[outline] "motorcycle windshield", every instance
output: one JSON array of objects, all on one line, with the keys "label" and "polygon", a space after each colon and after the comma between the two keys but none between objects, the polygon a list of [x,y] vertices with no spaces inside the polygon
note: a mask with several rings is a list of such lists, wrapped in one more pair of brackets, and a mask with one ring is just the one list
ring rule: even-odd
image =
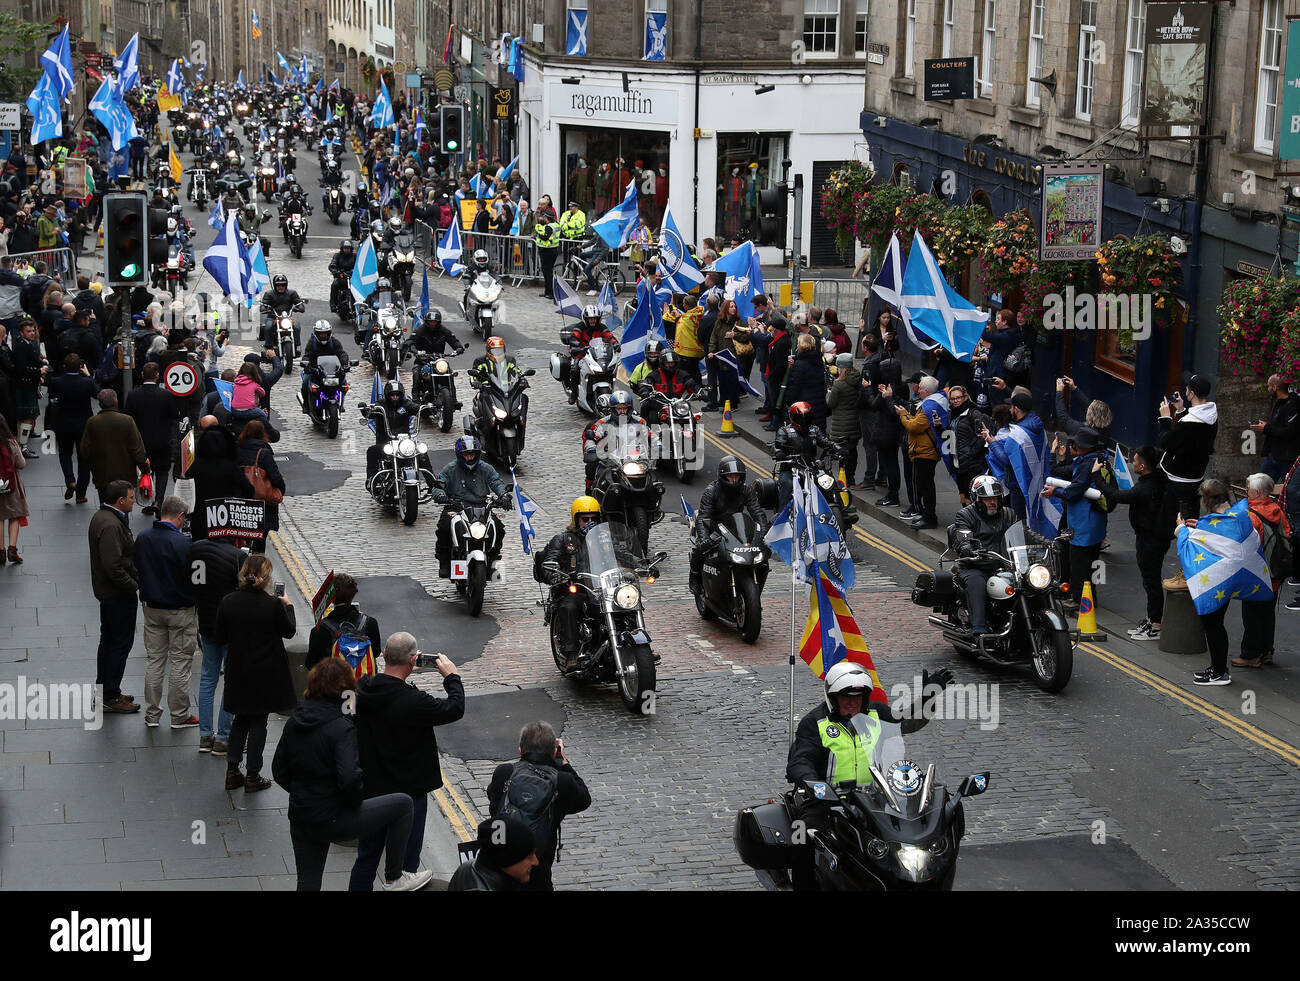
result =
[{"label": "motorcycle windshield", "polygon": [[579,556],[578,574],[588,580],[590,587],[611,594],[623,583],[638,581],[635,571],[639,549],[634,532],[620,522],[602,522],[589,528],[584,537],[582,550]]},{"label": "motorcycle windshield", "polygon": [[318,357],[317,362],[317,367],[322,376],[327,377],[332,376],[336,376],[340,373],[341,367],[340,360],[336,357],[327,355]]},{"label": "motorcycle windshield", "polygon": [[491,378],[493,386],[504,396],[508,394],[513,380],[509,366],[504,356],[497,360],[494,355]]},{"label": "motorcycle windshield", "polygon": [[606,369],[612,361],[613,355],[612,346],[602,338],[594,338],[588,346],[588,356],[597,364]]},{"label": "motorcycle windshield", "polygon": [[872,731],[877,729],[872,755],[873,779],[867,784],[859,784],[855,792],[865,798],[872,810],[889,812],[901,818],[914,819],[937,804],[933,793],[927,801],[925,782],[926,770],[909,759],[903,737],[899,723],[877,721],[861,713],[851,720],[859,738],[872,739]]},{"label": "motorcycle windshield", "polygon": [[1027,528],[1025,522],[1017,522],[1004,533],[1003,544],[1017,574],[1027,573],[1030,567],[1035,564],[1049,564],[1050,552],[1047,546],[1028,543]]},{"label": "motorcycle windshield", "polygon": [[[730,548],[751,548],[750,543],[755,537],[757,532],[757,526],[748,513],[742,510],[728,515],[720,522],[719,528],[723,536],[724,544]],[[760,541],[757,546],[752,546],[753,550],[769,554],[767,546]]]}]

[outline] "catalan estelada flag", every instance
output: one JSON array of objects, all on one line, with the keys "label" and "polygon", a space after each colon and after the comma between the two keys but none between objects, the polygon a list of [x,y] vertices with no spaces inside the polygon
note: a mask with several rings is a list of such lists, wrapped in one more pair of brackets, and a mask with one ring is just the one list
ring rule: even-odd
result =
[{"label": "catalan estelada flag", "polygon": [[870,701],[888,705],[888,697],[881,684],[864,639],[843,596],[818,566],[816,581],[810,596],[811,607],[800,644],[800,656],[819,678],[824,678],[826,671],[843,659],[857,663],[868,669],[873,685]]}]

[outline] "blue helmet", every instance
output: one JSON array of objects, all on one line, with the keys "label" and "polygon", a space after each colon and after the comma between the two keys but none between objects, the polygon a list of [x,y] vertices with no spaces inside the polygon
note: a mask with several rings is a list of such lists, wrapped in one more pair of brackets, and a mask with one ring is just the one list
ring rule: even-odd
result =
[{"label": "blue helmet", "polygon": [[482,454],[482,444],[476,436],[466,435],[458,438],[455,444],[455,450],[458,462],[465,470],[473,471],[477,466]]},{"label": "blue helmet", "polygon": [[[617,390],[609,396],[609,410],[611,413],[629,415],[632,409],[633,401],[631,394],[623,390]],[[619,413],[619,408],[624,408],[625,412]]]}]

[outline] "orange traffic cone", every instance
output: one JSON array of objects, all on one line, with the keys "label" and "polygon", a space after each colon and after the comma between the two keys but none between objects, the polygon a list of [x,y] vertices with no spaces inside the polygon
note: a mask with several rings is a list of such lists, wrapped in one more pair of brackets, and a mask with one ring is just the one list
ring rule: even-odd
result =
[{"label": "orange traffic cone", "polygon": [[730,400],[725,400],[723,409],[721,426],[718,436],[725,438],[734,438],[736,434],[733,418],[733,412]]},{"label": "orange traffic cone", "polygon": [[1098,632],[1093,595],[1090,582],[1085,580],[1080,601],[1077,628],[1081,640],[1098,641],[1107,641],[1107,634]]}]

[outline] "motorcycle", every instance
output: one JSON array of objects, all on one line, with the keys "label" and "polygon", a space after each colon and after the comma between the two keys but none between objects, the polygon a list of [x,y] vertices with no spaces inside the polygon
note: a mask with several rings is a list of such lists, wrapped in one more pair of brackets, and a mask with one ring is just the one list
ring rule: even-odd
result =
[{"label": "motorcycle", "polygon": [[209,199],[210,193],[208,185],[209,169],[198,167],[191,170],[191,199],[199,210],[205,210]]},{"label": "motorcycle", "polygon": [[781,510],[788,502],[792,492],[794,469],[801,469],[804,481],[812,481],[821,492],[826,502],[834,511],[839,521],[841,529],[845,531],[860,519],[855,505],[844,503],[845,482],[839,479],[842,454],[836,447],[819,450],[811,465],[799,459],[778,460],[773,463],[773,478],[758,480],[755,485],[762,506],[770,510]]},{"label": "motorcycle", "polygon": [[692,411],[690,403],[697,395],[677,399],[655,391],[646,383],[640,389],[641,398],[640,409],[642,416],[653,426],[656,422],[660,425],[655,431],[657,439],[656,458],[661,463],[671,461],[675,468],[678,479],[688,484],[694,481],[702,462],[699,445],[700,439],[699,425],[702,415]]},{"label": "motorcycle", "polygon": [[577,569],[567,587],[570,594],[580,594],[585,600],[579,620],[577,666],[565,672],[566,661],[561,649],[555,598],[544,599],[545,623],[549,625],[553,658],[561,672],[578,682],[615,683],[626,709],[640,715],[653,713],[656,682],[656,659],[644,621],[640,578],[650,585],[658,578],[658,566],[668,555],[659,551],[648,564],[639,558],[634,532],[615,521],[606,521],[589,528],[582,540]]},{"label": "motorcycle", "polygon": [[455,501],[448,505],[449,519],[450,556],[453,562],[462,561],[466,563],[466,577],[454,580],[457,591],[466,596],[469,615],[477,618],[482,610],[486,582],[490,578],[499,580],[500,574],[496,568],[498,560],[489,561],[488,556],[499,553],[500,545],[498,538],[501,532],[493,509],[507,509],[513,505],[509,494],[490,500],[483,506],[465,505]]},{"label": "motorcycle", "polygon": [[167,290],[174,297],[181,291],[187,288],[188,273],[194,263],[179,244],[173,243],[169,246],[168,260],[154,267],[154,287]]},{"label": "motorcycle", "polygon": [[263,153],[257,172],[257,193],[262,195],[268,203],[273,200],[277,185],[277,169],[269,153]]},{"label": "motorcycle", "polygon": [[283,360],[286,371],[293,367],[293,360],[297,353],[297,346],[295,342],[296,330],[296,322],[290,313],[301,312],[305,309],[305,301],[301,301],[284,313],[275,316],[274,321],[277,354]]},{"label": "motorcycle", "polygon": [[367,350],[367,357],[377,372],[382,371],[385,380],[392,380],[396,378],[405,354],[405,340],[406,330],[401,313],[389,305],[380,308],[376,315],[376,327]]},{"label": "motorcycle", "polygon": [[632,529],[641,555],[648,555],[649,528],[664,517],[660,504],[665,484],[655,479],[653,458],[650,451],[648,434],[640,423],[618,427],[604,442],[603,451],[599,453],[590,494],[601,504],[601,513],[616,520]]},{"label": "motorcycle", "polygon": [[476,394],[473,404],[473,417],[466,420],[465,431],[480,438],[486,454],[501,462],[506,469],[513,469],[524,448],[526,427],[528,378],[536,373],[530,368],[512,376],[507,374],[507,365],[502,361],[497,364],[489,384]]},{"label": "motorcycle", "polygon": [[[953,886],[960,844],[965,832],[964,799],[985,793],[989,785],[989,772],[967,776],[953,793],[938,781],[935,764],[929,764],[923,772],[909,760],[899,723],[882,722],[860,713],[851,722],[860,739],[875,738],[869,779],[864,784],[799,781],[795,787],[771,803],[740,809],[733,824],[733,843],[742,862],[759,872],[760,881],[770,889],[789,892],[796,847],[812,848],[812,871],[816,888],[822,891],[948,891]],[[817,828],[799,816],[811,813],[818,813]],[[796,845],[795,825],[800,827],[804,841]]]},{"label": "motorcycle", "polygon": [[440,418],[439,428],[442,433],[450,432],[454,410],[463,405],[456,397],[454,378],[458,376],[459,371],[453,371],[446,357],[420,352],[415,355],[415,362],[412,397],[428,408],[429,418]]},{"label": "motorcycle", "polygon": [[[306,407],[313,424],[323,428],[328,438],[337,438],[340,414],[343,408],[344,396],[350,387],[346,380],[347,371],[356,365],[344,364],[339,358],[329,355],[318,357],[315,367],[307,367],[303,374],[309,386],[309,399]],[[302,396],[300,391],[298,397],[301,405]]]},{"label": "motorcycle", "polygon": [[561,331],[561,342],[569,346],[569,354],[553,353],[550,359],[551,375],[569,391],[576,391],[576,402],[583,412],[592,416],[598,415],[597,405],[600,397],[612,395],[618,365],[613,347],[602,338],[595,338],[586,349],[575,344],[573,331]]},{"label": "motorcycle", "polygon": [[742,511],[729,515],[720,522],[714,537],[716,545],[705,555],[700,578],[700,589],[694,596],[698,614],[706,621],[722,618],[734,623],[746,643],[755,644],[761,629],[762,621],[761,593],[768,575],[771,550],[757,534],[759,528],[748,514]]},{"label": "motorcycle", "polygon": [[[405,526],[413,525],[417,519],[419,504],[432,501],[432,492],[430,486],[434,479],[433,472],[420,464],[428,449],[427,444],[419,439],[417,419],[412,416],[408,434],[391,439],[381,447],[380,466],[367,488],[373,499],[387,510],[394,511]],[[363,417],[368,415],[369,406],[359,406]]]},{"label": "motorcycle", "polygon": [[1003,553],[981,550],[974,561],[998,565],[986,582],[986,616],[989,633],[972,635],[965,592],[954,580],[954,573],[943,569],[945,563],[959,569],[966,560],[951,560],[956,544],[950,531],[949,548],[940,558],[940,569],[919,574],[912,592],[912,603],[933,609],[928,620],[961,655],[974,660],[982,655],[1001,665],[1030,662],[1035,683],[1045,692],[1062,692],[1071,677],[1073,664],[1073,638],[1062,604],[1057,551],[1068,537],[1063,536],[1050,546],[1029,544],[1024,521],[1015,523],[1003,534]]},{"label": "motorcycle", "polygon": [[470,283],[461,302],[462,313],[475,332],[485,338],[493,333],[496,311],[497,313],[502,286],[490,272],[483,271]]},{"label": "motorcycle", "polygon": [[415,249],[414,238],[410,231],[404,229],[395,236],[392,252],[388,259],[389,276],[395,289],[400,290],[405,300],[410,301],[413,282],[413,273],[415,261]]},{"label": "motorcycle", "polygon": [[296,210],[289,214],[286,220],[286,226],[291,254],[296,258],[301,259],[303,247],[308,233],[308,224],[303,214]]},{"label": "motorcycle", "polygon": [[337,292],[337,299],[331,299],[331,311],[340,316],[342,323],[354,323],[356,319],[356,311],[355,300],[349,287],[350,275],[336,272],[335,277],[337,281],[341,281],[341,285]]},{"label": "motorcycle", "polygon": [[[339,217],[343,209],[344,195],[341,189],[337,187],[329,187],[325,195],[325,208],[331,224],[338,224]],[[409,300],[409,289],[407,297]]]}]

